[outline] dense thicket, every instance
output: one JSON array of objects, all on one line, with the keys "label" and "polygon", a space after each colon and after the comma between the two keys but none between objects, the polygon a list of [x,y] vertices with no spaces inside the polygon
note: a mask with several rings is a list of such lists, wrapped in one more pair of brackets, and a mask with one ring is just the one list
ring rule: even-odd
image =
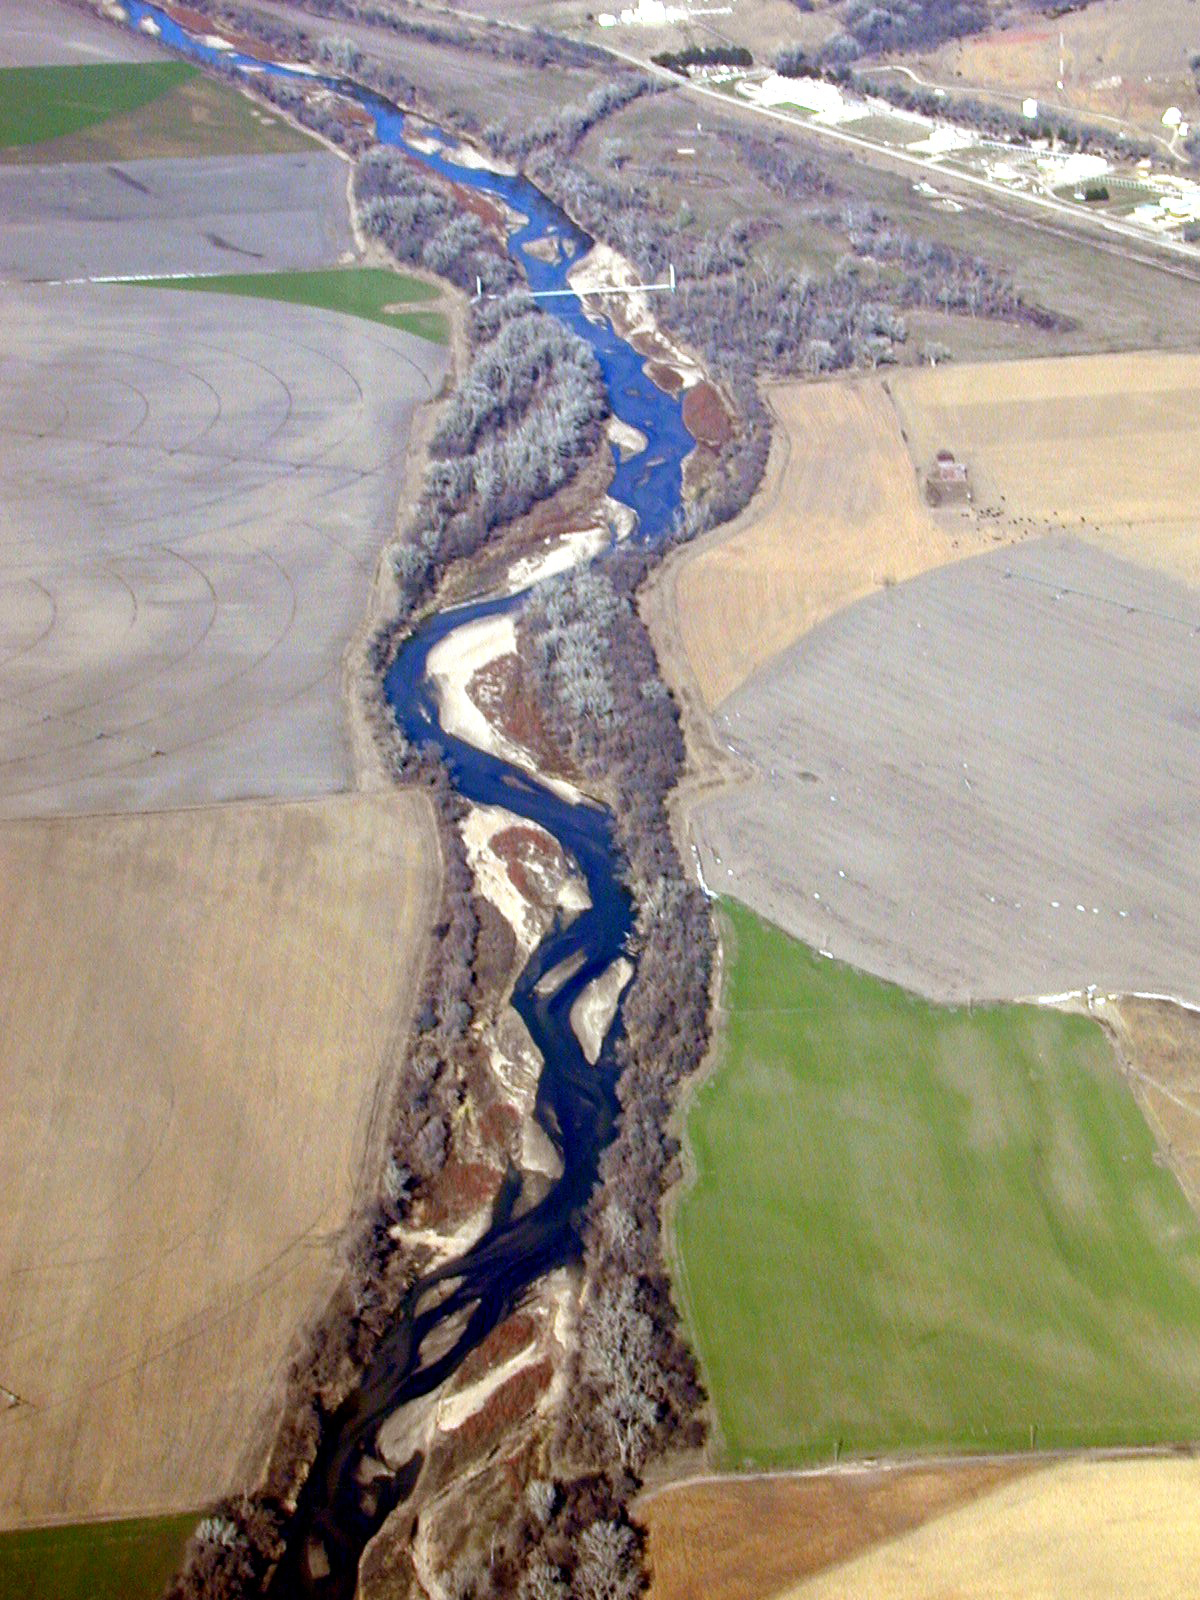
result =
[{"label": "dense thicket", "polygon": [[[713,936],[705,899],[683,874],[664,805],[685,760],[678,718],[633,601],[650,558],[625,549],[602,566],[543,586],[530,601],[519,628],[522,667],[555,738],[580,771],[608,793],[636,904],[636,974],[624,1000],[618,1054],[620,1119],[584,1222],[584,1290],[571,1396],[553,1452],[554,1480],[530,1483],[473,1593],[624,1600],[641,1589],[640,1536],[627,1519],[628,1500],[654,1457],[672,1444],[699,1442],[702,1389],[671,1300],[660,1238],[661,1196],[678,1174],[678,1144],[665,1132],[681,1079],[698,1065],[706,1047]],[[382,1184],[349,1239],[345,1282],[293,1365],[286,1417],[261,1495],[223,1506],[199,1528],[178,1599],[252,1592],[278,1554],[281,1517],[312,1462],[326,1417],[352,1388],[415,1272],[389,1232],[435,1182],[451,1151],[473,1045],[471,1020],[487,999],[480,976],[481,916],[456,825],[462,806],[435,751],[411,750],[393,724],[379,684],[395,644],[453,560],[477,550],[491,531],[568,481],[598,444],[607,404],[589,348],[534,308],[504,250],[452,191],[392,151],[376,151],[360,164],[355,188],[364,227],[400,258],[496,294],[471,308],[472,361],[439,421],[409,537],[394,553],[401,613],[369,646],[376,687],[370,715],[394,773],[427,789],[440,819],[446,870],[442,908],[411,1047],[396,1072]],[[683,288],[660,307],[673,332],[712,359],[740,413],[739,435],[710,460],[702,497],[680,517],[679,538],[733,514],[751,495],[764,465],[770,432],[754,381],[758,370],[796,371],[882,360],[903,336],[902,297],[934,292],[983,314],[1027,314],[985,267],[949,252],[924,256],[873,212],[841,213],[852,242],[847,265],[824,280],[766,272],[752,260],[753,229],[742,225],[686,242],[649,194],[593,176],[565,159],[589,127],[647,87],[631,74],[601,87],[580,106],[518,136],[514,147],[535,178],[593,231],[625,252],[647,277],[676,262]],[[812,206],[833,207],[841,198],[819,167],[765,141],[750,142],[750,160],[765,183]],[[354,44],[291,39],[339,72],[372,71]],[[320,0],[322,15],[366,16],[360,0]]]},{"label": "dense thicket", "polygon": [[1043,139],[1054,145],[1138,160],[1156,153],[1152,141],[1076,118],[1064,112],[1042,107],[1035,118],[975,95],[956,94],[851,68],[846,47],[835,39],[822,50],[813,53],[798,45],[781,49],[773,59],[773,68],[785,77],[826,77],[861,94],[881,99],[900,108],[967,127],[987,137],[1024,143]]},{"label": "dense thicket", "polygon": [[289,1367],[281,1426],[275,1438],[264,1481],[254,1492],[223,1501],[198,1523],[182,1568],[168,1590],[166,1600],[242,1600],[260,1593],[282,1552],[288,1515],[316,1455],[325,1421],[353,1389],[415,1277],[417,1263],[391,1236],[441,1172],[450,1151],[452,1125],[461,1109],[468,1066],[476,1046],[469,1027],[479,1008],[490,1000],[480,976],[481,923],[472,875],[457,827],[464,807],[435,751],[416,750],[404,741],[382,696],[382,674],[390,649],[382,638],[373,646],[373,663],[379,674],[374,712],[381,746],[398,780],[427,792],[437,817],[444,868],[442,899],[408,1049],[393,1064],[381,1184],[347,1233],[345,1276],[319,1320],[308,1330]]},{"label": "dense thicket", "polygon": [[968,127],[986,137],[1025,143],[1040,139],[1071,150],[1082,150],[1129,159],[1141,159],[1155,154],[1157,148],[1150,140],[1082,121],[1066,113],[1042,107],[1035,118],[1027,118],[1022,113],[972,95],[949,95],[906,82],[900,82],[856,73],[847,78],[842,74],[835,75],[861,92],[885,100],[898,107]]},{"label": "dense thicket", "polygon": [[822,75],[823,69],[819,61],[812,56],[804,46],[786,46],[778,50],[772,58],[772,69],[782,76],[791,78],[818,77]]},{"label": "dense thicket", "polygon": [[598,446],[608,406],[606,391],[591,348],[553,319],[536,310],[528,296],[519,292],[477,306],[474,320],[476,344],[472,360],[431,441],[431,460],[406,541],[394,551],[393,564],[406,612],[431,593],[448,565],[479,550],[491,530],[516,518],[569,482]]},{"label": "dense thicket", "polygon": [[744,164],[794,208],[847,237],[848,251],[834,271],[823,275],[785,270],[765,264],[755,247],[762,225],[737,220],[718,232],[697,238],[669,216],[648,183],[636,176],[597,174],[578,164],[535,151],[525,169],[576,221],[626,255],[646,281],[660,280],[675,265],[679,291],[656,301],[655,311],[665,329],[701,356],[737,404],[739,435],[716,455],[696,502],[687,508],[683,525],[688,534],[730,518],[747,503],[761,477],[769,446],[769,425],[755,383],[762,372],[796,375],[875,366],[895,359],[896,347],[907,339],[906,310],[921,308],[1013,321],[1043,328],[1065,327],[1066,320],[1024,300],[1009,277],[982,259],[911,234],[871,207],[851,205],[821,163],[799,154],[783,137],[771,140],[740,131],[729,133]]},{"label": "dense thicket", "polygon": [[744,47],[728,44],[712,44],[656,53],[651,58],[654,63],[684,76],[690,67],[726,66],[748,68],[754,64],[751,52]]},{"label": "dense thicket", "polygon": [[[384,672],[416,608],[429,598],[449,563],[478,546],[489,530],[567,481],[598,442],[607,408],[606,393],[589,346],[536,309],[526,293],[512,292],[474,304],[468,323],[473,360],[437,425],[428,477],[416,510],[411,542],[400,547],[401,610],[367,647],[373,689],[366,710],[379,747],[396,780],[425,789],[438,819],[444,865],[442,902],[409,1049],[395,1064],[381,1185],[347,1236],[345,1278],[291,1364],[284,1413],[264,1483],[256,1493],[224,1503],[199,1524],[170,1600],[213,1600],[256,1594],[280,1553],[287,1512],[315,1457],[324,1423],[353,1387],[411,1283],[416,1265],[390,1234],[434,1184],[448,1158],[477,1042],[470,1024],[495,997],[487,986],[484,924],[458,827],[464,808],[436,749],[416,750],[401,735],[383,693]],[[406,261],[446,262],[457,280],[485,267],[494,282],[510,282],[503,253],[474,217],[457,210],[451,189],[416,172],[392,152],[375,151],[359,166],[355,189],[375,217],[382,238]],[[613,1569],[638,1575],[637,1542],[616,1501],[577,1494],[554,1525],[580,1544],[576,1567],[582,1592],[602,1594]]]},{"label": "dense thicket", "polygon": [[483,137],[492,153],[522,165],[534,150],[553,151],[559,158],[571,154],[592,127],[646,93],[658,92],[660,86],[656,80],[643,73],[627,72],[597,86],[580,102],[566,105],[555,114],[524,121],[515,127],[512,123],[493,123],[484,129]]},{"label": "dense thicket", "polygon": [[431,443],[433,458],[415,520],[420,540],[442,561],[474,553],[492,528],[511,521],[567,483],[596,448],[609,405],[603,383],[592,349],[558,322],[533,309],[526,296],[519,295],[500,304],[507,317],[493,337],[480,346]]},{"label": "dense thicket", "polygon": [[354,193],[360,225],[368,235],[379,240],[399,261],[424,266],[474,294],[478,280],[488,293],[508,290],[520,280],[518,270],[500,242],[475,215],[464,209],[450,186],[434,178],[399,149],[377,146],[357,166],[354,178]]},{"label": "dense thicket", "polygon": [[[340,112],[336,103],[329,97],[316,97],[310,89],[301,89],[288,80],[260,74],[255,84],[256,92],[300,123],[337,146],[353,153],[363,150],[370,141],[370,131],[365,125],[347,120]],[[230,69],[229,76],[234,77],[234,71]]]},{"label": "dense thicket", "polygon": [[[987,0],[849,0],[834,11],[840,26],[823,51],[825,60],[844,63],[859,56],[930,50],[949,40],[977,34],[1006,21],[1007,8]],[[1091,0],[1028,0],[1033,8],[1054,17],[1085,8]],[[792,0],[799,10],[810,13],[814,8],[813,0]]]},{"label": "dense thicket", "polygon": [[991,12],[987,0],[848,0],[837,15],[843,31],[832,38],[825,52],[828,59],[847,61],[863,54],[876,54],[934,48],[946,40],[982,32],[991,24]]}]

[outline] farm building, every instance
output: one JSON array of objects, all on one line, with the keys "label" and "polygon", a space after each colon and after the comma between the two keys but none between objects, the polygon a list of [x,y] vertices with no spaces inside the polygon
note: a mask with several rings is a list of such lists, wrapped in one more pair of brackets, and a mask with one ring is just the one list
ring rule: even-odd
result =
[{"label": "farm building", "polygon": [[957,461],[951,451],[940,450],[925,480],[925,492],[928,503],[934,505],[969,502],[971,497],[967,467],[965,463]]}]

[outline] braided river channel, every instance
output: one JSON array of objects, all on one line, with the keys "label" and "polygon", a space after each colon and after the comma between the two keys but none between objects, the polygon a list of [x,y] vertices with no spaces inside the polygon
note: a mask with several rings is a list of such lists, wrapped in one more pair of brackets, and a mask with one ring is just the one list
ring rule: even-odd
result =
[{"label": "braided river channel", "polygon": [[[353,1395],[324,1423],[320,1449],[286,1533],[288,1543],[271,1588],[274,1595],[353,1600],[361,1553],[395,1506],[410,1492],[419,1464],[364,1491],[359,1468],[373,1455],[378,1428],[398,1409],[435,1389],[514,1308],[535,1280],[580,1254],[579,1219],[595,1182],[600,1154],[612,1135],[616,1110],[613,1046],[621,1028],[619,1011],[596,1066],[587,1064],[568,1017],[578,992],[625,951],[634,918],[608,811],[586,800],[573,804],[516,766],[444,732],[426,665],[430,651],[449,634],[473,620],[521,608],[526,593],[516,592],[441,611],[408,636],[386,677],[386,692],[399,726],[409,741],[439,745],[457,790],[468,802],[499,806],[550,831],[585,878],[592,906],[568,923],[556,922],[523,969],[512,1000],[544,1061],[535,1113],[562,1156],[563,1175],[534,1207],[514,1217],[520,1183],[507,1184],[482,1239],[414,1285]],[[637,515],[633,539],[653,545],[665,536],[681,503],[681,464],[695,444],[683,424],[681,404],[646,376],[643,357],[604,320],[590,320],[566,279],[594,242],[528,180],[454,160],[455,144],[440,135],[409,139],[402,111],[346,78],[318,80],[359,102],[375,119],[378,141],[397,147],[432,171],[504,203],[520,220],[506,240],[533,291],[564,290],[541,304],[590,345],[600,365],[613,414],[646,436],[646,449],[616,464],[610,495]],[[224,48],[194,36],[145,0],[124,0],[132,27],[148,22],[164,43],[190,59],[250,78],[259,73],[312,80],[311,74]],[[572,977],[548,998],[535,993],[540,976],[580,952],[584,960]],[[454,1319],[464,1319],[458,1337],[436,1360],[420,1358],[430,1332]],[[322,1546],[329,1570],[315,1577],[305,1554]],[[559,250],[530,248],[554,240]]]}]

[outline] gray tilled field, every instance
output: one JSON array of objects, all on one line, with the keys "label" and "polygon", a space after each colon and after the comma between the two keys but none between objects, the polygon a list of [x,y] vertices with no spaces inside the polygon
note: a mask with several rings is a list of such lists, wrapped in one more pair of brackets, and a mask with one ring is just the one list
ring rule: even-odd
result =
[{"label": "gray tilled field", "polygon": [[1055,993],[1094,984],[1109,990],[1156,990],[1200,1001],[1200,639],[1200,597],[1175,583],[1068,539],[1040,540],[936,571],[860,602],[814,630],[727,702],[717,717],[722,737],[757,767],[760,777],[703,805],[696,820],[702,861],[711,888],[736,895],[815,947],[942,999]]},{"label": "gray tilled field", "polygon": [[353,247],[346,200],[347,164],[331,152],[314,151],[302,154],[141,160],[109,164],[0,168],[0,278],[34,281],[134,274],[223,273],[325,266]]},{"label": "gray tilled field", "polygon": [[438,347],[377,324],[291,305],[177,291],[90,286],[0,293],[0,815],[156,807],[251,796],[297,796],[337,790],[351,777],[342,728],[339,667],[347,642],[361,623],[375,561],[391,530],[412,409],[438,387],[447,357]]},{"label": "gray tilled field", "polygon": [[52,0],[4,0],[0,7],[0,66],[52,65],[151,59],[163,59],[164,51],[143,35],[117,28],[75,7],[57,4]]}]

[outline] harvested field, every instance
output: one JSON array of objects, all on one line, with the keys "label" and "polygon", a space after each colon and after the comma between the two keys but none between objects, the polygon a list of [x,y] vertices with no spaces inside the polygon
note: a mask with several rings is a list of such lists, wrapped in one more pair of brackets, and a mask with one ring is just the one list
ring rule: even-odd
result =
[{"label": "harvested field", "polygon": [[649,1531],[650,1600],[767,1600],[788,1586],[910,1530],[1031,1470],[1014,1463],[963,1463],[950,1466],[912,1466],[816,1476],[782,1476],[700,1481],[675,1485],[647,1496],[639,1503],[638,1518]]},{"label": "harvested field", "polygon": [[0,1172],[0,1382],[18,1401],[0,1413],[0,1527],[58,1518],[192,1508],[235,1486],[259,1466],[277,1383],[297,1332],[322,1305],[338,1269],[338,1234],[369,1178],[388,1071],[403,1043],[438,893],[437,841],[426,804],[414,795],[354,795],[316,802],[228,807],[136,817],[12,823],[0,827],[0,1145],[21,1155]]},{"label": "harvested field", "polygon": [[733,902],[725,902],[727,974],[716,1070],[697,1090],[685,1120],[696,1175],[679,1197],[673,1230],[680,1295],[715,1412],[718,1458],[729,1467],[783,1467],[836,1457],[953,1450],[983,1452],[1200,1440],[1200,1225],[1158,1151],[1103,1031],[1093,1019],[1030,1006],[943,1008],[821,957]]},{"label": "harvested field", "polygon": [[4,290],[0,318],[0,661],[0,815],[138,809],[258,796],[300,796],[346,788],[353,774],[343,728],[342,655],[363,615],[379,551],[391,534],[412,409],[432,395],[445,369],[445,354],[427,341],[357,318],[280,303],[118,286]]},{"label": "harvested field", "polygon": [[0,279],[31,281],[326,267],[353,249],[346,199],[347,166],[340,158],[322,149],[305,154],[131,161],[122,164],[0,169]]},{"label": "harvested field", "polygon": [[1131,1461],[1064,1463],[1024,1478],[780,1595],[777,1600],[952,1600],[1128,1600],[1135,1596],[1154,1596],[1156,1600],[1191,1600],[1200,1556],[1200,1521],[1194,1511],[1200,1486],[1200,1463],[1191,1458]]},{"label": "harvested field", "polygon": [[140,33],[119,29],[72,5],[59,4],[57,0],[5,0],[0,12],[0,67],[116,61],[163,60],[165,54],[162,48]]},{"label": "harvested field", "polygon": [[1061,528],[1190,583],[1200,585],[1200,514],[1193,465],[1200,456],[1200,355],[1141,353],[946,367],[896,374],[889,382],[918,467],[925,471],[939,448],[948,448],[969,465],[977,500],[991,515],[984,523],[1005,534]]},{"label": "harvested field", "polygon": [[1191,668],[1200,635],[1200,597],[1178,584],[1075,541],[1053,537],[955,564],[860,602],[816,628],[724,704],[717,731],[758,773],[750,783],[700,803],[694,817],[707,882],[744,900],[806,942],[937,999],[1055,994],[1096,984],[1105,992],[1164,992],[1197,999],[1196,951],[1200,948],[1200,861],[1195,846],[1200,788],[1200,743]]},{"label": "harvested field", "polygon": [[767,662],[828,615],[866,593],[983,548],[983,537],[960,513],[934,515],[924,504],[892,407],[880,381],[780,385],[768,391],[778,440],[764,485],[741,520],[684,553],[678,565],[672,594],[665,595],[669,629],[676,633],[707,706],[717,706]]}]

